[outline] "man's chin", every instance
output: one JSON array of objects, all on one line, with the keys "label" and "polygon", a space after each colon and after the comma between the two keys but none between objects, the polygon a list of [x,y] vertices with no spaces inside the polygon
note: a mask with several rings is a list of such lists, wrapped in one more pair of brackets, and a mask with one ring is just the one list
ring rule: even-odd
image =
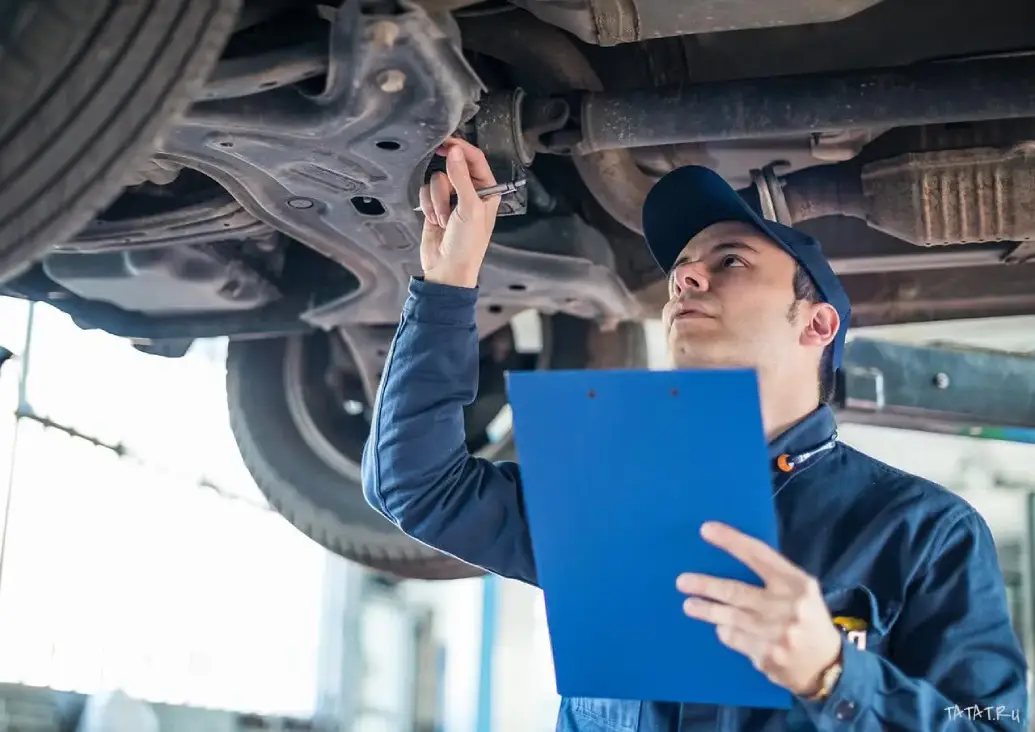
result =
[{"label": "man's chin", "polygon": [[669,360],[671,368],[738,368],[745,367],[744,360],[727,344],[714,339],[705,339],[701,338],[690,342],[680,339],[671,339],[669,345]]}]

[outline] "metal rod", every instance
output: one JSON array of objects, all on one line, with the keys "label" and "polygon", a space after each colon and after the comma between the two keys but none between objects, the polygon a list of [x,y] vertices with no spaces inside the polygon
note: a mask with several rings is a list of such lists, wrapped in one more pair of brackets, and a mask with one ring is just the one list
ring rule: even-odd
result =
[{"label": "metal rod", "polygon": [[943,251],[930,251],[913,254],[895,254],[853,257],[831,257],[830,264],[837,275],[854,275],[878,273],[933,270],[985,266],[991,266],[1002,262],[1004,254],[1002,250],[973,250],[960,248]]},{"label": "metal rod", "polygon": [[603,150],[722,140],[737,140],[851,129],[1035,117],[1035,56],[1024,56],[928,63],[895,69],[738,80],[664,88],[585,93],[582,103],[582,140],[574,146],[573,153],[581,155]]},{"label": "metal rod", "polygon": [[[520,179],[513,182],[509,182],[498,184],[485,188],[476,190],[477,195],[483,199],[493,195],[499,195],[501,196],[516,192],[520,188],[526,186],[527,179]],[[455,207],[457,203],[457,197],[454,192],[450,198],[451,207]],[[422,207],[418,206],[413,209],[414,212],[420,212]]]},{"label": "metal rod", "polygon": [[36,423],[45,429],[55,430],[73,438],[84,441],[93,447],[108,450],[121,459],[130,461],[142,466],[192,483],[198,487],[210,490],[224,499],[237,501],[257,510],[270,512],[274,510],[268,503],[256,501],[223,488],[204,475],[195,475],[170,465],[162,464],[148,460],[122,442],[112,443],[90,434],[80,431],[73,426],[61,423],[36,412],[27,404],[22,404],[16,414],[19,423],[26,420]]},{"label": "metal rod", "polygon": [[[23,420],[16,414],[12,437],[6,493],[2,518],[2,529],[0,529],[0,603],[3,598],[3,582],[7,544],[10,527],[12,499],[14,492],[20,428]],[[27,384],[31,355],[30,355],[36,303],[29,302],[25,337],[22,348],[17,397],[17,409],[19,413],[27,403]]]}]

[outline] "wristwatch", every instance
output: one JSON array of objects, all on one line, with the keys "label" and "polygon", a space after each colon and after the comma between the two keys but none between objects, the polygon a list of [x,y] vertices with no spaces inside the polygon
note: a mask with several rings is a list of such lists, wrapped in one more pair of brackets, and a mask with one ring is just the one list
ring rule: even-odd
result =
[{"label": "wristwatch", "polygon": [[817,692],[806,698],[810,701],[818,701],[823,700],[829,697],[836,685],[841,675],[843,668],[841,656],[839,656],[822,674],[820,678],[820,686]]}]

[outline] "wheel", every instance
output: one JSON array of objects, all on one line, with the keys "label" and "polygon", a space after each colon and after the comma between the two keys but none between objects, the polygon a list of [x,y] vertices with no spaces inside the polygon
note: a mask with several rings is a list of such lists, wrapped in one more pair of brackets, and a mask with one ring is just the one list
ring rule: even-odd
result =
[{"label": "wheel", "polygon": [[67,240],[118,194],[127,175],[144,165],[159,136],[198,93],[234,27],[240,0],[0,0],[0,282],[20,272],[54,243]]},{"label": "wheel", "polygon": [[[371,410],[358,379],[333,368],[333,344],[329,335],[321,334],[230,343],[227,360],[227,398],[231,426],[247,468],[272,506],[304,533],[328,549],[363,566],[400,578],[445,580],[483,575],[482,571],[410,539],[366,503],[361,486],[360,465],[363,446],[369,433]],[[643,327],[627,323],[606,334],[589,322],[565,316],[541,319],[542,351],[529,354],[517,352],[510,326],[483,340],[478,397],[465,413],[469,450],[493,460],[512,456],[512,441],[507,420],[504,371],[522,369],[632,368],[647,364]]]}]

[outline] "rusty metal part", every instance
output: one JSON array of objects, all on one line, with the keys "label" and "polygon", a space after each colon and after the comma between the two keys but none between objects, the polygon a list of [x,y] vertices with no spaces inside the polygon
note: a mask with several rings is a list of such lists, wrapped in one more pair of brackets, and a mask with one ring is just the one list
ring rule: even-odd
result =
[{"label": "rusty metal part", "polygon": [[1003,317],[1029,314],[1035,311],[1035,292],[1031,286],[1035,269],[1025,265],[1011,267],[996,264],[982,267],[947,268],[849,276],[841,277],[852,304],[852,323],[856,326],[951,320],[961,318]]},{"label": "rusty metal part", "polygon": [[[760,178],[754,190],[744,190],[744,196],[758,196],[757,208],[769,218],[786,223],[798,223],[833,214],[863,219],[870,227],[916,245],[927,246],[992,242],[1025,242],[1035,240],[1035,142],[1022,142],[1005,147],[982,147],[907,153],[869,162],[855,161],[797,171],[778,180]],[[1005,256],[1007,262],[1026,261],[1031,255],[1024,250]],[[772,215],[774,207],[787,206],[783,218]]]},{"label": "rusty metal part", "polygon": [[581,139],[571,151],[584,154],[608,149],[723,140],[740,140],[801,135],[842,130],[1035,117],[1035,54],[920,64],[896,69],[815,74],[585,93],[582,98]]},{"label": "rusty metal part", "polygon": [[887,130],[881,129],[856,129],[833,132],[821,132],[813,133],[809,139],[810,150],[814,158],[827,162],[843,162],[855,158],[863,148]]},{"label": "rusty metal part", "polygon": [[146,248],[155,249],[173,246],[191,246],[233,240],[267,241],[274,246],[277,236],[273,229],[250,214],[227,192],[220,190],[211,197],[194,203],[126,219],[96,219],[69,242],[55,245],[54,251],[85,252],[106,252]]},{"label": "rusty metal part", "polygon": [[[509,64],[522,87],[535,93],[562,93],[573,89],[595,91],[603,90],[603,84],[592,67],[570,39],[561,31],[520,10],[508,14],[505,24],[490,18],[472,17],[459,19],[465,48]],[[654,181],[641,171],[628,150],[608,150],[601,152],[575,156],[573,162],[587,188],[605,211],[627,228],[637,233],[642,233],[641,211],[643,202]]]},{"label": "rusty metal part", "polygon": [[414,4],[428,13],[439,13],[452,12],[469,6],[478,4],[482,0],[414,0]]},{"label": "rusty metal part", "polygon": [[988,148],[912,153],[864,165],[861,175],[863,193],[867,201],[867,220],[871,226],[916,244],[931,246],[976,242],[1035,240],[1035,142],[1026,142],[1007,149]]},{"label": "rusty metal part", "polygon": [[329,61],[329,51],[326,41],[313,41],[302,45],[273,50],[255,55],[224,60],[219,63],[207,81],[199,97],[200,101],[237,98],[297,83],[327,73]]},{"label": "rusty metal part", "polygon": [[[465,124],[470,102],[487,89],[445,31],[414,6],[390,18],[366,12],[360,4],[346,3],[337,10],[330,37],[330,65],[325,90],[313,97],[286,88],[237,100],[217,100],[196,104],[162,143],[159,156],[192,167],[224,186],[249,214],[288,235],[353,275],[359,287],[325,294],[303,316],[310,325],[323,328],[394,323],[405,299],[409,276],[421,273],[419,252],[422,218],[413,213],[420,181],[442,140]],[[564,312],[583,318],[636,318],[636,303],[615,272],[586,260],[492,246],[482,267],[480,305],[507,307],[517,304],[547,312]],[[402,91],[385,90],[379,76],[388,69],[405,74]],[[398,27],[398,36],[391,44],[393,34],[386,22]]]},{"label": "rusty metal part", "polygon": [[768,165],[764,169],[752,171],[752,178],[755,189],[760,201],[760,207],[763,215],[766,219],[789,226],[794,222],[784,194],[782,185],[778,178],[772,165]]},{"label": "rusty metal part", "polygon": [[606,46],[665,37],[792,25],[815,24],[842,20],[877,4],[882,0],[699,0],[676,2],[669,0],[511,0],[514,4],[531,12],[544,21],[568,31],[587,43]]},{"label": "rusty metal part", "polygon": [[780,178],[780,188],[793,223],[834,215],[840,215],[863,219],[867,218],[866,202],[862,193],[858,163],[853,162],[834,165],[818,166],[801,170]]},{"label": "rusty metal part", "polygon": [[479,112],[474,122],[475,128],[476,143],[488,158],[504,158],[516,161],[524,166],[530,165],[534,158],[535,153],[524,136],[523,125],[522,104],[526,94],[521,88],[512,91],[490,92],[479,101]]}]

